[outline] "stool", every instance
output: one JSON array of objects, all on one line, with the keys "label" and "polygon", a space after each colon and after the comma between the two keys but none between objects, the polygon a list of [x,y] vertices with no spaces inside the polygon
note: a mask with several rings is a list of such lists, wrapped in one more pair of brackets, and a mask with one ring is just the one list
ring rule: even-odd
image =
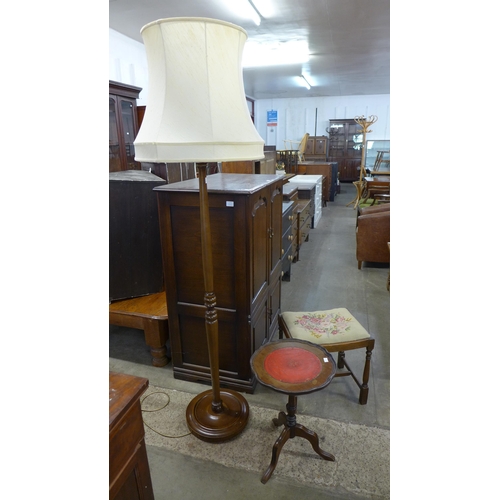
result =
[{"label": "stool", "polygon": [[[360,389],[359,402],[362,405],[366,404],[369,390],[368,385],[372,351],[374,347],[375,341],[363,327],[346,308],[336,308],[331,310],[308,312],[284,312],[278,315],[279,333],[281,339],[283,334],[288,338],[305,340],[320,345],[329,352],[338,352],[337,366],[340,370],[335,373],[335,377],[351,376]],[[362,379],[361,383],[349,366],[345,358],[345,351],[352,350],[366,347],[366,354]]]},{"label": "stool", "polygon": [[168,330],[168,319],[166,293],[164,292],[157,293],[114,302],[109,305],[109,323],[113,325],[139,329],[144,330],[146,343],[150,348],[153,366],[160,367],[167,365],[170,357],[166,344],[169,337]]},{"label": "stool", "polygon": [[310,442],[315,452],[324,459],[330,461],[335,461],[335,456],[319,448],[319,439],[316,433],[308,429],[304,426],[296,423],[297,395],[311,393],[327,386],[335,375],[336,365],[332,357],[324,348],[306,341],[290,339],[284,339],[267,343],[258,349],[252,356],[250,360],[251,368],[257,379],[261,384],[279,392],[288,394],[287,414],[280,412],[273,422],[276,427],[284,424],[284,428],[273,446],[271,463],[260,480],[264,485],[271,476],[276,466],[281,450],[288,439],[292,439],[297,436],[304,438]]}]

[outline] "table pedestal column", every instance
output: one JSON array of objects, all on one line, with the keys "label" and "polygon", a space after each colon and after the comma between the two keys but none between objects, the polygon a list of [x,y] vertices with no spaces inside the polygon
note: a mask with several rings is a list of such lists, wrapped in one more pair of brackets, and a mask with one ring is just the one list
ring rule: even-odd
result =
[{"label": "table pedestal column", "polygon": [[326,452],[319,447],[319,439],[316,433],[308,429],[302,425],[296,423],[297,396],[293,395],[289,395],[288,403],[286,406],[287,414],[280,412],[277,418],[273,419],[274,426],[284,425],[284,428],[273,446],[271,463],[262,477],[260,481],[264,484],[268,481],[275,469],[281,451],[287,440],[296,437],[301,437],[307,439],[311,444],[315,452],[324,459],[330,461],[335,461],[335,457],[331,453]]}]

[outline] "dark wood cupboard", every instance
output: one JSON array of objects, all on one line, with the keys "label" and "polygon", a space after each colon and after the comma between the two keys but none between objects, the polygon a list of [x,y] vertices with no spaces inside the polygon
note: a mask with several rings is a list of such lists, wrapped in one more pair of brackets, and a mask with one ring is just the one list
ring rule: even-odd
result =
[{"label": "dark wood cupboard", "polygon": [[141,164],[135,161],[135,151],[133,143],[136,137],[138,130],[138,122],[136,101],[142,89],[141,88],[117,82],[109,81],[109,172],[114,172],[128,170],[141,170]]},{"label": "dark wood cupboard", "polygon": [[[264,343],[272,339],[278,329],[277,318],[280,309],[282,256],[282,193],[283,177],[277,175],[220,173],[207,176],[207,184],[213,253],[214,287],[218,320],[220,379],[221,386],[252,393],[257,382],[250,368],[250,356]],[[198,178],[156,187],[158,200],[166,293],[168,298],[168,314],[174,377],[178,379],[206,382],[211,382],[205,324],[204,283],[202,265]]]},{"label": "dark wood cupboard", "polygon": [[316,161],[326,161],[328,151],[327,150],[328,141],[328,137],[324,136],[310,136],[306,143],[306,147],[304,151],[304,157],[307,162],[311,160]]},{"label": "dark wood cupboard", "polygon": [[339,181],[354,181],[359,179],[362,154],[362,127],[356,123],[354,119],[329,119],[328,162],[338,162]]}]

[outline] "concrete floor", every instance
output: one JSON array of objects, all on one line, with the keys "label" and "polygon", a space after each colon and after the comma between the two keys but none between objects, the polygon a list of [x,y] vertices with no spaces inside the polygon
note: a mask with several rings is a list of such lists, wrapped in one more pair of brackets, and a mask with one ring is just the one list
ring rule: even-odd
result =
[{"label": "concrete floor", "polygon": [[[311,230],[309,241],[302,246],[299,261],[292,266],[291,282],[282,282],[282,310],[310,311],[346,306],[376,340],[370,375],[368,403],[362,406],[358,404],[358,388],[349,377],[337,378],[325,389],[298,399],[297,419],[302,414],[389,430],[390,426],[390,294],[387,290],[388,265],[364,263],[362,269],[358,270],[355,255],[355,228],[356,210],[345,205],[355,197],[354,185],[341,184],[341,193],[325,207],[317,228]],[[158,447],[148,446],[148,455],[156,500],[242,498],[303,499],[372,500],[379,497],[360,497],[349,491],[334,491],[321,489],[312,484],[292,483],[276,475],[265,485],[260,484],[260,474],[226,467],[209,461],[197,459]],[[171,363],[162,369],[151,366],[151,360],[142,332],[134,329],[110,326],[110,370],[149,378],[150,385],[196,394],[207,389],[206,385],[173,379]],[[287,396],[281,397],[275,392],[258,384],[254,394],[245,394],[248,403],[283,411]],[[347,352],[351,367],[363,370],[364,352]]]}]

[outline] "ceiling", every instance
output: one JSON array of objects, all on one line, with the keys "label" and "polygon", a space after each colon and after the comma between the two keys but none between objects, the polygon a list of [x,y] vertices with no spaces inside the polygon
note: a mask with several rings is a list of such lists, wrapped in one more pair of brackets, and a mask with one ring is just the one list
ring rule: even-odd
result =
[{"label": "ceiling", "polygon": [[[307,41],[310,57],[308,62],[266,67],[245,68],[243,74],[246,94],[257,99],[386,94],[390,94],[390,0],[251,0],[262,15],[261,25],[257,26],[247,14],[248,0],[109,0],[109,27],[118,32],[142,43],[141,28],[148,23],[157,19],[173,17],[208,17],[230,22],[242,27],[248,34],[248,43]],[[301,83],[300,74],[305,75],[311,86],[310,91]]]}]

